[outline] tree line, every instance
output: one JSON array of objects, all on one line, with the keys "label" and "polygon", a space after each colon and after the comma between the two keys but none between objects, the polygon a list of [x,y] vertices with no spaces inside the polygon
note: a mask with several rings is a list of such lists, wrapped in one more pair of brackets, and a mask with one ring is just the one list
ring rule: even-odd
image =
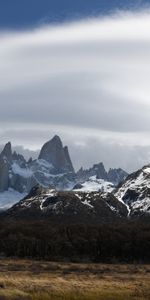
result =
[{"label": "tree line", "polygon": [[150,262],[150,223],[144,223],[135,222],[111,224],[91,225],[76,224],[72,225],[54,224],[47,220],[32,221],[10,220],[8,221],[0,220],[0,257],[12,257],[38,259],[79,262],[103,262],[107,263],[120,262],[130,263],[131,262],[138,262],[145,263]]}]

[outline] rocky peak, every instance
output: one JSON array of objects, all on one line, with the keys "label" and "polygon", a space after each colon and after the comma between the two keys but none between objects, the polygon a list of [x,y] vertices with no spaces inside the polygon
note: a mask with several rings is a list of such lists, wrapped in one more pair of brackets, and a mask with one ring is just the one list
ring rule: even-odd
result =
[{"label": "rocky peak", "polygon": [[98,179],[102,179],[107,180],[107,173],[104,166],[102,162],[98,164],[96,164],[93,166],[93,170],[95,171],[97,178]]},{"label": "rocky peak", "polygon": [[73,171],[74,173],[74,169],[70,158],[69,151],[67,146],[65,146],[64,149],[64,151],[67,163],[72,173]]},{"label": "rocky peak", "polygon": [[60,146],[61,148],[62,146],[62,142],[59,136],[57,135],[55,135],[51,140],[51,142],[55,144]]},{"label": "rocky peak", "polygon": [[62,141],[61,140],[59,136],[55,135],[51,140],[44,144],[44,145],[41,150],[39,157],[39,159],[42,159],[46,161],[52,165],[53,167],[53,171],[55,174],[69,172],[74,172],[74,171],[67,147],[63,147]]},{"label": "rocky peak", "polygon": [[128,176],[127,172],[126,172],[120,168],[116,169],[112,169],[110,168],[108,172],[108,179],[109,181],[114,183],[116,185],[121,182],[125,180],[124,179]]},{"label": "rocky peak", "polygon": [[25,167],[26,165],[26,161],[23,155],[16,153],[16,151],[14,151],[12,155],[13,162],[14,161],[16,161],[20,166]]},{"label": "rocky peak", "polygon": [[77,178],[80,183],[84,183],[83,182],[88,180],[90,177],[95,176],[96,176],[96,179],[102,179],[106,181],[111,182],[115,185],[117,185],[121,182],[126,178],[128,174],[123,170],[121,168],[119,169],[110,169],[109,172],[106,171],[103,163],[101,161],[100,163],[94,164],[92,168],[85,170],[82,168],[81,167],[77,173]]},{"label": "rocky peak", "polygon": [[97,192],[85,193],[74,191],[58,191],[52,188],[47,189],[37,185],[30,192],[26,197],[7,211],[6,215],[10,217],[32,219],[39,218],[37,219],[49,218],[56,223],[60,223],[61,222],[69,224],[78,223],[78,224],[85,223],[95,223],[99,224],[105,222],[110,222],[118,220],[125,220],[128,213],[126,205],[116,199],[113,194],[105,193],[105,194]]},{"label": "rocky peak", "polygon": [[11,144],[9,141],[5,146],[0,155],[0,158],[6,158],[8,161],[9,162],[13,161],[12,160],[12,151]]}]

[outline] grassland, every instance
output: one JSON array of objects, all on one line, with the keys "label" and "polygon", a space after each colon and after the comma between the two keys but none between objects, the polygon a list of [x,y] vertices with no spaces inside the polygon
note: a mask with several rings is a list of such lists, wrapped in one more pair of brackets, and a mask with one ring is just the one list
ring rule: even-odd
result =
[{"label": "grassland", "polygon": [[20,260],[0,260],[0,300],[4,299],[5,300],[150,300],[150,265],[115,265],[93,264],[85,264],[59,263],[43,262]]}]

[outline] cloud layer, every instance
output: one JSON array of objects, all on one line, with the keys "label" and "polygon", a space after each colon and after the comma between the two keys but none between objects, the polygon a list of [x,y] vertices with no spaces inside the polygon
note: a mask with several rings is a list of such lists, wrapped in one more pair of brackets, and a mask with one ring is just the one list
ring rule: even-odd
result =
[{"label": "cloud layer", "polygon": [[109,166],[120,165],[126,169],[131,170],[150,160],[150,140],[149,136],[150,126],[150,86],[149,82],[150,74],[150,37],[149,33],[150,23],[150,12],[122,13],[109,17],[85,20],[78,22],[52,26],[44,26],[31,31],[17,32],[0,32],[0,130],[1,144],[11,139],[14,144],[21,144],[32,149],[38,149],[42,143],[56,133],[60,135],[70,146],[74,162],[77,167],[80,165],[87,166],[97,161],[103,160]]}]

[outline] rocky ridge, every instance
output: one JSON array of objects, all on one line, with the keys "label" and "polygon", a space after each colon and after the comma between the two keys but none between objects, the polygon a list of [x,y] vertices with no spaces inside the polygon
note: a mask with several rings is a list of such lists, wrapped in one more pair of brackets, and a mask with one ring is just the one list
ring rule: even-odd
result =
[{"label": "rocky ridge", "polygon": [[39,186],[35,186],[30,192],[29,195],[22,200],[7,211],[6,214],[7,217],[31,219],[44,218],[49,218],[51,221],[58,222],[62,221],[64,223],[93,223],[112,222],[118,220],[127,218],[128,211],[126,205],[116,199],[116,198],[113,194],[109,193],[91,192],[91,193],[67,191],[57,191],[53,189],[47,189]]},{"label": "rocky ridge", "polygon": [[[91,168],[84,171],[82,167],[76,174],[73,167],[67,146],[63,146],[61,139],[55,135],[52,139],[44,144],[37,159],[30,158],[28,161],[22,155],[12,151],[11,142],[7,143],[0,155],[0,209],[10,207],[12,197],[12,204],[14,204],[14,194],[16,198],[16,202],[30,192],[31,189],[38,184],[46,188],[53,188],[59,190],[72,190],[72,189],[84,191],[98,191],[111,192],[114,187],[119,182],[124,179],[127,173],[120,169],[113,169],[107,173],[102,163],[96,164]],[[111,172],[111,178],[109,175]],[[4,199],[6,200],[4,205]]]},{"label": "rocky ridge", "polygon": [[114,192],[115,197],[119,200],[126,204],[128,207],[129,215],[134,217],[139,216],[141,216],[150,215],[150,165],[146,165],[148,166],[145,166],[141,169],[129,175],[118,187]]}]

